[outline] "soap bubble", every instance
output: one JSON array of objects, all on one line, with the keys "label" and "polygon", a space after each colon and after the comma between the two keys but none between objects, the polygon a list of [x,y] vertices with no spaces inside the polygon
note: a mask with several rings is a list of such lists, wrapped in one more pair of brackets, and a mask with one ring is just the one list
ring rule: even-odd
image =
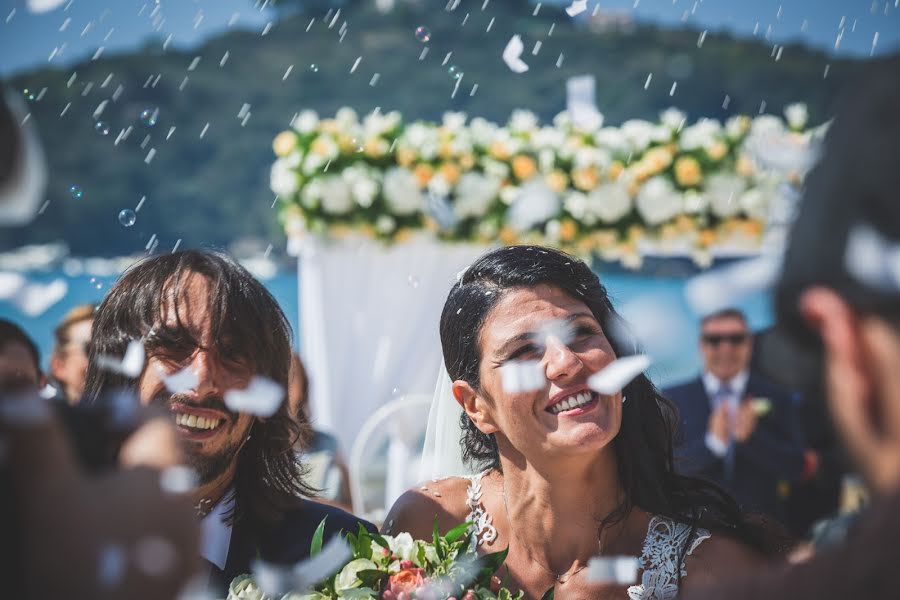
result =
[{"label": "soap bubble", "polygon": [[148,127],[152,127],[156,125],[158,120],[158,116],[159,110],[158,108],[153,109],[147,108],[140,113],[140,119],[143,124]]},{"label": "soap bubble", "polygon": [[409,275],[408,280],[408,284],[414,289],[418,287],[420,282],[418,277],[415,275]]},{"label": "soap bubble", "polygon": [[319,67],[314,63],[310,65],[310,70],[313,72],[317,72],[319,71]]},{"label": "soap bubble", "polygon": [[33,91],[28,88],[24,88],[23,93],[24,97],[29,101],[33,101],[37,98]]},{"label": "soap bubble", "polygon": [[455,65],[451,65],[448,70],[449,75],[454,79],[460,79],[463,73],[459,67]]},{"label": "soap bubble", "polygon": [[83,196],[83,190],[80,186],[76,185],[71,185],[68,190],[71,197],[75,199],[81,199]]},{"label": "soap bubble", "polygon": [[429,41],[431,37],[431,32],[429,28],[424,26],[418,26],[415,31],[415,36],[418,41],[425,43]]},{"label": "soap bubble", "polygon": [[135,224],[136,220],[136,214],[133,210],[129,209],[124,209],[119,212],[118,219],[121,225],[125,227],[130,227]]},{"label": "soap bubble", "polygon": [[93,277],[91,277],[89,281],[90,285],[96,289],[98,290],[102,289],[103,285],[97,278]]},{"label": "soap bubble", "polygon": [[94,126],[95,131],[100,135],[105,136],[110,133],[110,128],[109,124],[103,121],[97,121]]}]

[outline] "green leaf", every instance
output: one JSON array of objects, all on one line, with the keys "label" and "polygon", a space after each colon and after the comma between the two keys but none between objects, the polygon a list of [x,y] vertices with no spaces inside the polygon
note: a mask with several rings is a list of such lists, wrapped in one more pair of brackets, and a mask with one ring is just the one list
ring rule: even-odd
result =
[{"label": "green leaf", "polygon": [[471,522],[467,522],[457,526],[452,529],[444,536],[444,540],[449,543],[454,543],[468,531],[471,526]]},{"label": "green leaf", "polygon": [[383,536],[377,533],[369,533],[373,541],[383,548],[390,549],[388,543]]},{"label": "green leaf", "polygon": [[505,560],[509,551],[508,547],[501,551],[479,557],[478,562],[480,567],[479,574],[479,580],[488,579],[498,570]]},{"label": "green leaf", "polygon": [[310,551],[310,557],[317,555],[321,550],[323,545],[324,531],[327,516],[322,519],[314,533],[311,544]]},{"label": "green leaf", "polygon": [[363,584],[364,586],[377,589],[380,589],[382,580],[388,576],[387,572],[375,569],[368,569],[357,572],[357,576]]},{"label": "green leaf", "polygon": [[541,600],[553,600],[554,596],[554,587],[551,587],[551,588],[547,590],[541,598]]}]

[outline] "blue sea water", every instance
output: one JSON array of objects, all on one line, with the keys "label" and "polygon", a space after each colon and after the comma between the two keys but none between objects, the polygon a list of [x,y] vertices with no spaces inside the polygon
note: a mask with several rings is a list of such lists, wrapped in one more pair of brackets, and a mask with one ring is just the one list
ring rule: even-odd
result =
[{"label": "blue sea water", "polygon": [[[664,386],[686,379],[697,373],[700,367],[700,358],[697,340],[699,317],[693,313],[684,296],[686,277],[660,276],[615,272],[607,273],[601,272],[600,276],[617,307],[641,298],[653,298],[653,304],[665,313],[661,318],[672,326],[666,328],[676,339],[668,340],[675,350],[666,353],[651,367],[649,374],[658,385]],[[116,277],[93,277],[89,274],[73,276],[52,272],[28,273],[28,280],[46,282],[60,277],[68,282],[68,293],[64,299],[37,317],[29,317],[8,302],[0,301],[0,318],[10,319],[24,328],[39,346],[43,364],[46,368],[53,345],[53,329],[67,311],[78,304],[100,301]],[[296,272],[283,271],[263,282],[280,304],[289,320],[297,338],[299,320],[298,279]],[[767,293],[760,292],[743,298],[738,305],[747,315],[751,327],[755,330],[767,327],[772,321],[771,299]],[[659,315],[639,315],[631,315],[632,320],[652,317],[660,320]]]}]

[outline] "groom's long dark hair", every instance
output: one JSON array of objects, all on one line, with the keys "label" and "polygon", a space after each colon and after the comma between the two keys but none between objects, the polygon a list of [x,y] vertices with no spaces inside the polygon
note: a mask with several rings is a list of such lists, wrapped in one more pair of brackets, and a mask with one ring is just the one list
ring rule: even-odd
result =
[{"label": "groom's long dark hair", "polygon": [[[144,338],[161,317],[166,295],[171,294],[181,315],[188,308],[178,302],[181,288],[191,275],[200,275],[209,282],[210,290],[207,307],[210,320],[210,337],[217,345],[228,344],[216,349],[287,389],[292,348],[290,326],[278,303],[259,281],[226,254],[208,250],[190,250],[148,258],[127,270],[110,290],[96,312],[93,324],[85,398],[88,403],[98,403],[117,389],[136,389],[137,381],[98,366],[98,356],[123,356],[131,340]],[[303,481],[303,471],[292,447],[300,437],[309,439],[310,427],[302,414],[293,419],[288,412],[288,403],[284,402],[275,414],[265,419],[255,418],[250,437],[240,451],[234,483],[235,513],[227,517],[232,521],[249,512],[257,520],[274,521],[284,510],[297,505],[297,497],[314,495],[315,491]],[[152,352],[152,344],[147,344],[148,352]]]},{"label": "groom's long dark hair", "polygon": [[[725,532],[766,553],[775,550],[761,528],[747,522],[738,505],[724,490],[707,481],[677,474],[674,463],[673,438],[678,419],[676,408],[657,389],[643,373],[626,386],[622,393],[629,399],[623,406],[621,429],[614,440],[619,476],[626,498],[602,524],[620,521],[636,506],[652,514],[662,515],[693,526]],[[488,314],[506,292],[545,284],[561,289],[570,296],[585,303],[605,332],[618,358],[639,352],[636,343],[620,333],[628,329],[613,307],[606,290],[595,273],[582,261],[558,250],[536,246],[513,246],[492,251],[482,256],[466,269],[449,293],[441,315],[440,332],[445,365],[452,380],[463,380],[479,390],[480,332]],[[477,470],[501,468],[497,443],[493,435],[484,434],[464,412],[461,417],[463,433],[461,441],[464,460]]]}]

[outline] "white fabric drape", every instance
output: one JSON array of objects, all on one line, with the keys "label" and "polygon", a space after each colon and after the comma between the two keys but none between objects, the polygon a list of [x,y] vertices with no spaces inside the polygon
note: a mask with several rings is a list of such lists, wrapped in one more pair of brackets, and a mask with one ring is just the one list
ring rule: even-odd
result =
[{"label": "white fabric drape", "polygon": [[311,410],[316,427],[333,433],[347,452],[365,420],[379,407],[391,399],[408,394],[432,394],[442,362],[438,329],[440,315],[446,296],[458,273],[489,248],[485,246],[442,243],[424,234],[400,244],[387,246],[371,240],[354,237],[336,241],[307,235],[291,240],[290,248],[299,258],[300,351],[309,374],[311,389]]}]

